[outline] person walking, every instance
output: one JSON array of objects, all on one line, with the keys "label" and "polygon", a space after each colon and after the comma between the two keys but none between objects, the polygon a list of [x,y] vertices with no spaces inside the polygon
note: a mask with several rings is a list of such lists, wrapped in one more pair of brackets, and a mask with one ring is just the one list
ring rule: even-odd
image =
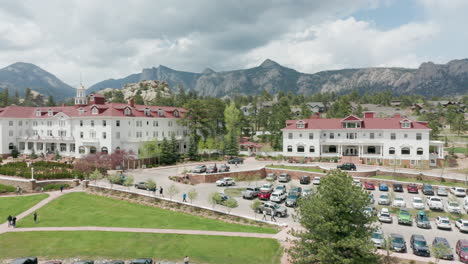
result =
[{"label": "person walking", "polygon": [[160,196],[163,197],[164,197],[163,192],[163,188],[161,185],[160,190]]},{"label": "person walking", "polygon": [[63,192],[64,187],[62,186],[60,186],[60,191]]},{"label": "person walking", "polygon": [[187,202],[186,198],[187,196],[187,195],[185,192],[183,195],[183,202]]},{"label": "person walking", "polygon": [[37,223],[37,217],[38,215],[36,210],[33,215],[34,222]]},{"label": "person walking", "polygon": [[13,219],[11,215],[9,215],[7,219],[8,221],[8,227],[10,227],[12,223],[12,219]]},{"label": "person walking", "polygon": [[267,211],[265,210],[263,210],[263,216],[262,220],[268,221],[267,220]]},{"label": "person walking", "polygon": [[15,215],[12,219],[12,225],[14,229],[16,226],[16,221],[17,219]]},{"label": "person walking", "polygon": [[273,208],[271,214],[271,220],[272,222],[276,222],[275,213],[276,215],[276,209]]},{"label": "person walking", "polygon": [[185,256],[184,260],[184,264],[189,264],[190,259],[189,258],[188,256]]}]

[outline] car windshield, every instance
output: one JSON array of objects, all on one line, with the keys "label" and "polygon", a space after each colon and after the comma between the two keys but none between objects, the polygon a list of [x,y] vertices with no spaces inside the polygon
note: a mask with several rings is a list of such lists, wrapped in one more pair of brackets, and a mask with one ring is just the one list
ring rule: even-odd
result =
[{"label": "car windshield", "polygon": [[268,184],[266,184],[261,187],[265,188],[270,188],[270,185]]},{"label": "car windshield", "polygon": [[467,222],[463,224],[464,227],[468,227],[468,222]]},{"label": "car windshield", "polygon": [[450,202],[449,205],[453,207],[459,207],[459,204],[456,202]]},{"label": "car windshield", "polygon": [[461,250],[463,252],[468,252],[468,247],[462,247]]},{"label": "car windshield", "polygon": [[400,213],[399,214],[403,216],[408,216],[411,214],[409,212],[405,211],[400,211]]},{"label": "car windshield", "polygon": [[389,217],[390,215],[390,214],[386,212],[384,212],[380,214],[382,215],[380,216]]},{"label": "car windshield", "polygon": [[383,239],[383,237],[382,233],[374,232],[373,234],[373,238],[378,239]]},{"label": "car windshield", "polygon": [[394,237],[393,240],[394,243],[404,243],[404,239],[401,237]]},{"label": "car windshield", "polygon": [[421,240],[415,240],[415,244],[419,246],[426,246],[426,242]]},{"label": "car windshield", "polygon": [[276,209],[279,209],[280,207],[280,206],[276,204],[275,203],[273,207]]},{"label": "car windshield", "polygon": [[445,224],[449,224],[451,222],[447,219],[441,219],[440,222]]},{"label": "car windshield", "polygon": [[434,197],[430,200],[432,201],[436,201],[438,202],[442,201],[438,198]]},{"label": "car windshield", "polygon": [[456,191],[459,192],[464,192],[464,189],[458,188],[456,188]]},{"label": "car windshield", "polygon": [[418,198],[414,198],[414,203],[422,203],[422,199]]},{"label": "car windshield", "polygon": [[379,196],[381,197],[380,198],[384,199],[388,199],[388,195],[383,194]]},{"label": "car windshield", "polygon": [[403,201],[404,199],[400,197],[396,197],[398,198],[395,198],[395,200],[399,201]]},{"label": "car windshield", "polygon": [[441,188],[443,187],[437,189],[439,190],[437,191],[441,192],[445,192],[448,190],[445,188]]}]

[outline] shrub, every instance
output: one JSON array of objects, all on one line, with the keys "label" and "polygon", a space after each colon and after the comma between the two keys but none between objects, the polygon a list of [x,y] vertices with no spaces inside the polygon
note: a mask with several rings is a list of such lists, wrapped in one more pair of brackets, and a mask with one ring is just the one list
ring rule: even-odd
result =
[{"label": "shrub", "polygon": [[44,186],[43,185],[44,191],[57,190],[59,190],[61,186],[62,187],[65,189],[70,187],[70,185],[68,184],[48,184]]},{"label": "shrub", "polygon": [[0,184],[0,193],[2,193],[15,192],[16,190],[17,189],[13,186]]},{"label": "shrub", "polygon": [[238,204],[237,200],[231,198],[229,199],[225,201],[224,201],[223,205],[225,205],[225,206],[230,208],[234,208],[238,206]]}]

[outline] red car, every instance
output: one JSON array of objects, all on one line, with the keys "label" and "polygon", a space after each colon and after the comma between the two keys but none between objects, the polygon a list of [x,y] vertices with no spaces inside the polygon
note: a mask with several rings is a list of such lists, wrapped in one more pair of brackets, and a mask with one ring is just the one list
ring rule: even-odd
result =
[{"label": "red car", "polygon": [[408,194],[409,193],[418,193],[418,186],[415,184],[409,184],[407,187]]},{"label": "red car", "polygon": [[456,245],[456,252],[459,257],[459,260],[464,263],[468,263],[468,240],[458,240],[457,244]]},{"label": "red car", "polygon": [[271,195],[271,192],[267,191],[262,191],[258,194],[258,198],[262,200],[269,200]]},{"label": "red car", "polygon": [[365,182],[364,184],[364,188],[367,190],[375,190],[375,185],[372,183]]}]

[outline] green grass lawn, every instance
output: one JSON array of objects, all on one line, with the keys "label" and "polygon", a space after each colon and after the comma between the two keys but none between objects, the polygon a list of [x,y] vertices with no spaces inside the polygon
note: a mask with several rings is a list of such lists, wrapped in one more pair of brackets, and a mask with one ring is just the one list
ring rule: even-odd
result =
[{"label": "green grass lawn", "polygon": [[306,171],[311,172],[324,173],[322,169],[306,167],[296,166],[277,165],[276,165],[268,165],[265,167],[270,168],[275,168],[282,169],[295,170]]},{"label": "green grass lawn", "polygon": [[213,236],[166,234],[132,233],[118,232],[68,231],[64,232],[33,232],[7,233],[0,235],[0,259],[13,258],[28,256],[36,256],[45,259],[78,257],[84,259],[92,259],[105,258],[126,260],[136,258],[148,257],[157,260],[171,260],[180,262],[187,254],[194,263],[230,263],[234,264],[253,263],[279,263],[282,251],[277,240],[271,239]]},{"label": "green grass lawn", "polygon": [[18,227],[26,227],[41,226],[48,227],[71,226],[97,226],[120,227],[145,228],[178,229],[189,229],[202,230],[225,231],[247,232],[266,233],[277,233],[276,229],[228,223],[221,221],[188,214],[184,213],[171,211],[153,207],[80,192],[66,194],[50,202],[38,211],[38,224],[34,223],[31,214],[18,223]]},{"label": "green grass lawn", "polygon": [[452,182],[446,181],[447,182],[442,182],[438,180],[421,180],[421,181],[414,178],[401,177],[389,175],[380,175],[376,176],[372,176],[368,178],[391,180],[407,182],[416,183],[428,183],[434,185],[438,185],[450,187],[456,187],[454,186],[464,187],[468,187],[463,183]]},{"label": "green grass lawn", "polygon": [[[464,147],[455,147],[453,148],[455,153],[462,154],[466,153],[466,148]],[[450,146],[449,148],[445,148],[449,151],[451,151],[451,150]]]},{"label": "green grass lawn", "polygon": [[30,208],[42,200],[48,197],[48,194],[41,194],[37,195],[20,196],[10,197],[0,197],[0,223],[6,222],[8,215],[16,216]]}]

